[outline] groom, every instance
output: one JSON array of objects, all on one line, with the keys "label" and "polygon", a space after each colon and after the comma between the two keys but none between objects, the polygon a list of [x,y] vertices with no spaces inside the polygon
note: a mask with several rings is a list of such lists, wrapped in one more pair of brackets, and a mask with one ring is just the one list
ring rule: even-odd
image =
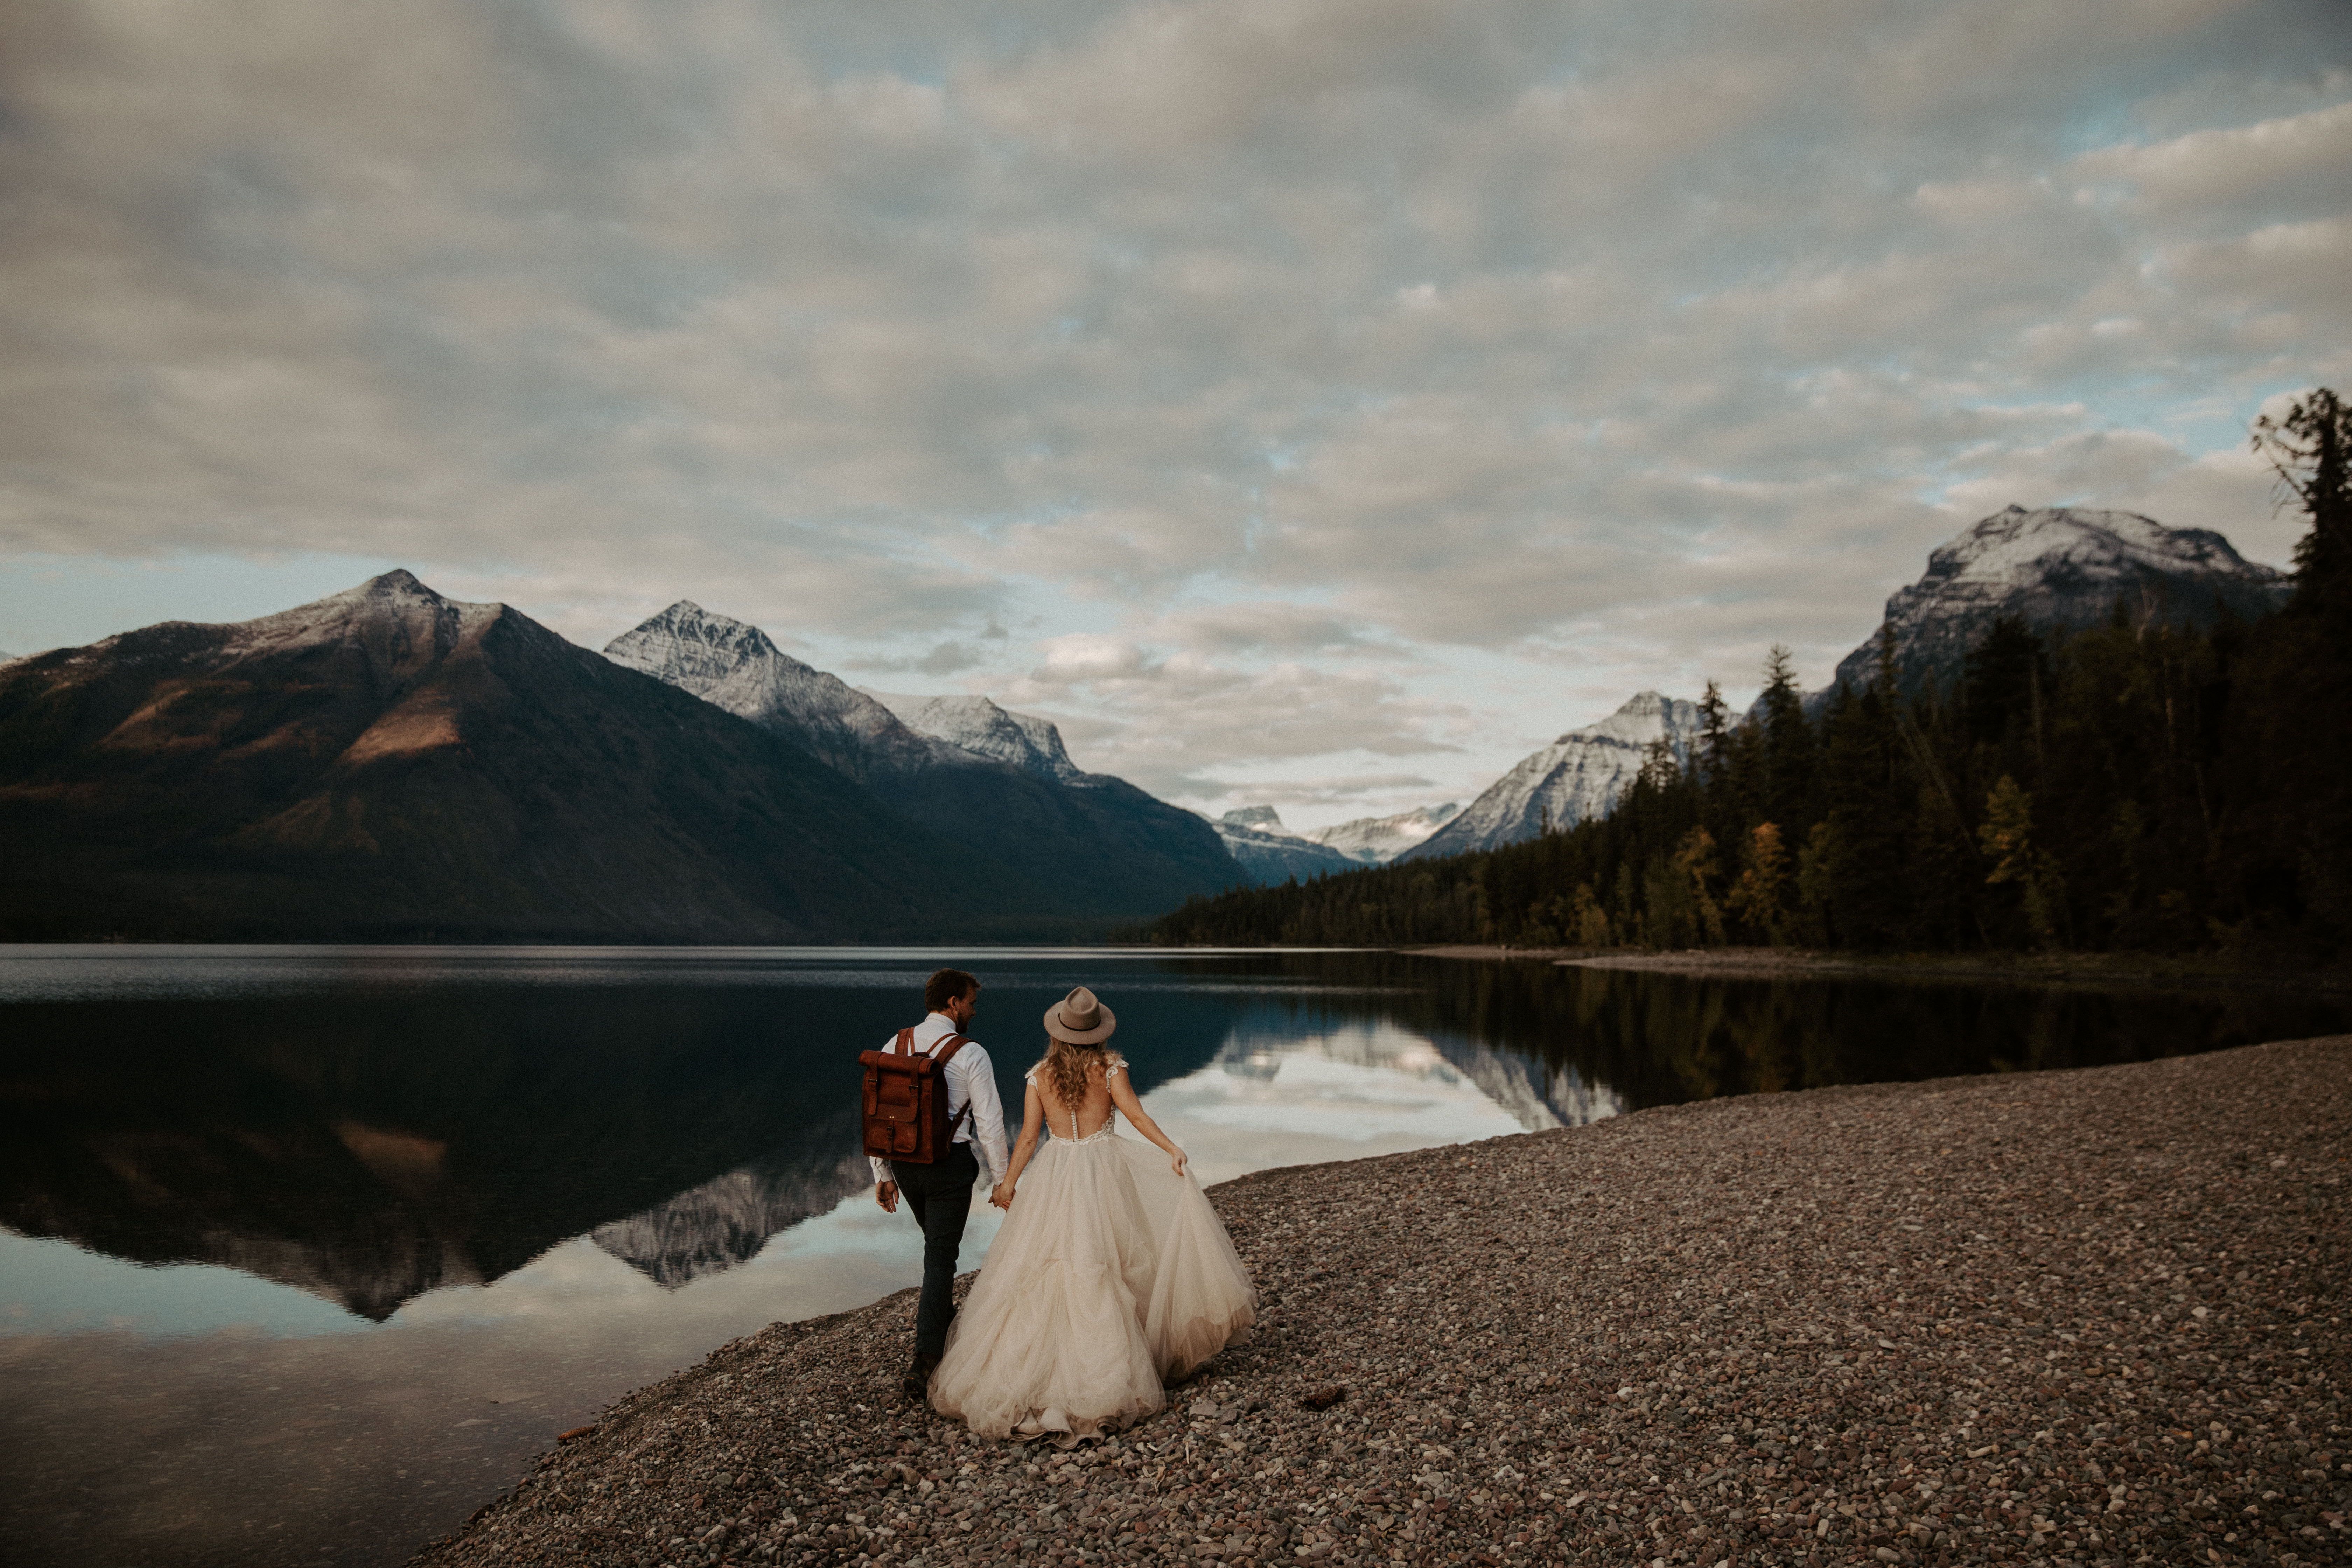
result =
[{"label": "groom", "polygon": [[[914,1361],[901,1382],[908,1397],[918,1402],[926,1397],[929,1380],[943,1354],[949,1326],[956,1311],[951,1295],[961,1238],[979,1173],[971,1141],[976,1132],[995,1181],[1001,1182],[1008,1167],[1003,1111],[988,1053],[969,1039],[946,1064],[947,1113],[952,1122],[968,1104],[972,1113],[958,1124],[948,1154],[930,1165],[871,1159],[877,1205],[894,1214],[902,1194],[924,1236],[924,1269],[918,1312]],[[972,974],[958,969],[940,968],[925,986],[926,1019],[913,1029],[912,1047],[928,1054],[950,1036],[966,1033],[975,1014],[980,984]],[[896,1035],[883,1048],[895,1048]]]}]

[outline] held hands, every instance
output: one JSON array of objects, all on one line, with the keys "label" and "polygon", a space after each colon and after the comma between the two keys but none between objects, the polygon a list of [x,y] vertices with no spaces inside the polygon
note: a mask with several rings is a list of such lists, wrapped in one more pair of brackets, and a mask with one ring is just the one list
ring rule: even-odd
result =
[{"label": "held hands", "polygon": [[992,1188],[990,1199],[992,1205],[1001,1209],[1009,1211],[1014,1196],[1014,1188],[1012,1183],[1000,1183]]},{"label": "held hands", "polygon": [[887,1213],[896,1213],[898,1205],[898,1191],[896,1182],[883,1181],[877,1183],[875,1189],[876,1202]]}]

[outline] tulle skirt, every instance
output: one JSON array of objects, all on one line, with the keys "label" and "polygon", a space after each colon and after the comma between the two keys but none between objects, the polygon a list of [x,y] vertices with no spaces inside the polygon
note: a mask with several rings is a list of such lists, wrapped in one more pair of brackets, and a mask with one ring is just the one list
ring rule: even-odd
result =
[{"label": "tulle skirt", "polygon": [[1165,1384],[1181,1379],[1226,1345],[1245,1339],[1255,1318],[1255,1293],[1238,1254],[1194,1178],[1174,1174],[1160,1149],[1106,1131],[1085,1140],[1048,1139],[1034,1157],[950,1335],[929,1391],[933,1407],[984,1436],[1098,1435],[1162,1406]]}]

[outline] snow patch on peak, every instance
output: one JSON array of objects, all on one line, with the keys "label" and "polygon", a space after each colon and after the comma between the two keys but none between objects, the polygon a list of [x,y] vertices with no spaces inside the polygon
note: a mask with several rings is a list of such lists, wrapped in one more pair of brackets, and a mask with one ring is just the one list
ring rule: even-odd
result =
[{"label": "snow patch on peak", "polygon": [[2029,510],[2013,505],[1976,523],[1930,554],[1927,580],[1948,585],[1969,581],[2023,586],[2062,566],[2087,574],[2123,580],[2135,567],[2167,573],[2210,573],[2276,578],[2279,573],[2246,562],[2222,535],[2209,530],[2168,528],[2143,515],[2118,510],[2061,507]]},{"label": "snow patch on peak", "polygon": [[670,684],[787,738],[840,772],[862,782],[934,765],[974,765],[974,757],[912,731],[881,703],[838,679],[782,652],[761,629],[681,600],[613,640],[603,651],[610,660]]},{"label": "snow patch on peak", "polygon": [[1570,731],[1519,763],[1458,815],[1420,843],[1399,853],[1399,859],[1428,858],[1501,847],[1608,814],[1639,773],[1652,748],[1663,741],[1678,763],[1685,763],[1704,720],[1696,703],[1645,689],[1599,722]]},{"label": "snow patch on peak", "polygon": [[388,669],[406,669],[417,659],[446,652],[506,613],[504,605],[457,601],[442,596],[405,569],[394,569],[348,589],[288,610],[230,626],[223,651],[232,656],[279,652],[298,647],[356,643],[366,645]]},{"label": "snow patch on peak", "polygon": [[1450,802],[1378,818],[1360,818],[1314,831],[1306,837],[1366,864],[1384,864],[1422,842],[1460,813],[1459,803]]},{"label": "snow patch on peak", "polygon": [[[1914,692],[1958,675],[1969,652],[1998,619],[2014,615],[2039,629],[2082,628],[2103,623],[2119,603],[2137,619],[2204,624],[2222,606],[2244,619],[2258,618],[2283,605],[2293,585],[2284,573],[2242,558],[2224,536],[2210,530],[2168,528],[2143,515],[2118,510],[2059,507],[2032,509],[2013,505],[1978,521],[1930,553],[1925,575],[1887,600],[1884,627],[1893,634],[1896,678],[1903,689]],[[1875,635],[1841,660],[1831,686],[1807,700],[1818,711],[1840,680],[1859,691],[1877,674],[1878,647]]]},{"label": "snow patch on peak", "polygon": [[1263,805],[1232,810],[1212,823],[1223,845],[1254,882],[1262,886],[1356,869],[1359,863],[1349,856],[1295,833],[1283,825],[1274,807]]},{"label": "snow patch on peak", "polygon": [[394,569],[347,589],[296,607],[237,625],[257,626],[303,619],[322,620],[372,609],[394,611],[415,606],[433,608],[459,602],[446,599],[406,569]]},{"label": "snow patch on peak", "polygon": [[1671,699],[1652,689],[1636,693],[1617,710],[1597,723],[1562,734],[1553,745],[1566,745],[1580,738],[1608,737],[1644,747],[1674,731],[1683,721],[1683,710],[1696,714],[1696,705],[1684,700]]},{"label": "snow patch on peak", "polygon": [[1003,709],[985,696],[919,697],[859,688],[861,694],[879,702],[910,728],[966,750],[1063,783],[1076,782],[1088,776],[1070,759],[1057,726],[1048,720]]},{"label": "snow patch on peak", "polygon": [[783,654],[760,627],[708,611],[690,600],[679,600],[609,643],[604,651],[607,658],[704,697],[751,663],[773,659],[811,675],[819,673]]}]

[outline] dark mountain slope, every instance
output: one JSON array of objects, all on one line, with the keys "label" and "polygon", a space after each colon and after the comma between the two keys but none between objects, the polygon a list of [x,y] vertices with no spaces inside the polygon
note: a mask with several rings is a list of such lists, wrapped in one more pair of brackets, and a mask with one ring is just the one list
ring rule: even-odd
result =
[{"label": "dark mountain slope", "polygon": [[[1210,824],[1114,776],[1034,770],[912,727],[878,700],[782,653],[761,629],[680,601],[607,645],[606,656],[760,726],[819,757],[896,809],[999,866],[1031,910],[1059,912],[1076,931],[1142,917],[1246,879]],[[1041,728],[1045,752],[1066,759],[1057,732],[1042,721],[1005,717]]]},{"label": "dark mountain slope", "polygon": [[509,608],[447,601],[402,572],[308,606],[233,626],[170,623],[0,668],[0,933],[11,938],[825,941],[893,934],[942,934],[941,909],[985,922],[992,906],[971,855],[909,825],[838,774],[771,734],[571,644]]}]

